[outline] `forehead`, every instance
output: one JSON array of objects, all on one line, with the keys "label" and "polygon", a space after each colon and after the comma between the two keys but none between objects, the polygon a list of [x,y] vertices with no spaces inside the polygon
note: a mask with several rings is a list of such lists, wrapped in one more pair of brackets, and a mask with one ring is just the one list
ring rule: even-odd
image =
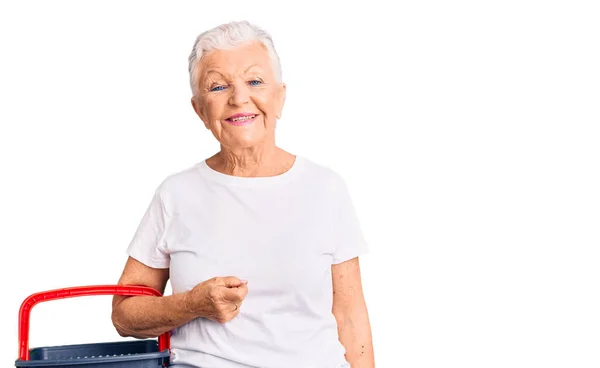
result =
[{"label": "forehead", "polygon": [[259,42],[250,42],[228,50],[215,50],[205,55],[202,59],[199,66],[201,72],[199,77],[203,79],[210,74],[221,74],[225,76],[233,76],[243,74],[251,68],[264,71],[272,74],[272,70],[271,61],[269,57],[267,49]]}]

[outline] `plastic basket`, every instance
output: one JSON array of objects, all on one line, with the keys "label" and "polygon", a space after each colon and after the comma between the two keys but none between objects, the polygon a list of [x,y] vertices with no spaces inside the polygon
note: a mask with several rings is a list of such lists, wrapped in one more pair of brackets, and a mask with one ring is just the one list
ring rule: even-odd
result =
[{"label": "plastic basket", "polygon": [[162,294],[156,290],[148,287],[124,285],[97,285],[59,289],[33,294],[24,300],[21,306],[19,314],[19,357],[15,363],[15,367],[43,367],[47,368],[70,367],[74,368],[83,367],[108,368],[155,368],[168,366],[170,352],[169,345],[170,333],[166,332],[156,340],[143,340],[85,344],[44,347],[29,350],[29,324],[31,309],[38,303],[52,300],[83,296],[98,295],[121,295],[134,296],[138,295],[161,296]]}]

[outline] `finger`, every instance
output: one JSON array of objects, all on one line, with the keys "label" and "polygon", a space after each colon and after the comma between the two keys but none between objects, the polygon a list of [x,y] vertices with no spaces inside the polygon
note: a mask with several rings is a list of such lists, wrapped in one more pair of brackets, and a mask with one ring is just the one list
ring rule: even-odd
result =
[{"label": "finger", "polygon": [[216,280],[217,285],[224,286],[229,288],[233,288],[238,287],[247,283],[247,280],[243,280],[237,277],[233,276],[227,276],[225,277],[218,277]]},{"label": "finger", "polygon": [[228,289],[223,289],[223,299],[230,302],[234,303],[238,303],[242,301],[245,297],[247,293],[247,288],[226,288]]},{"label": "finger", "polygon": [[237,289],[239,293],[240,298],[243,300],[246,296],[248,293],[248,286],[244,285],[245,286],[238,287]]}]

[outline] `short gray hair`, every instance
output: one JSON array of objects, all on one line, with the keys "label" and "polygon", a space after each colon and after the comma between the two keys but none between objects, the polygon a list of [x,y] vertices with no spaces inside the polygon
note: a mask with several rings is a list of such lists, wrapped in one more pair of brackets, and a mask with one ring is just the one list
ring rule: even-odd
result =
[{"label": "short gray hair", "polygon": [[193,94],[196,95],[197,71],[198,64],[203,56],[211,51],[216,50],[230,49],[247,42],[252,41],[257,41],[262,43],[266,48],[269,54],[277,83],[282,83],[282,75],[280,59],[275,49],[271,36],[264,30],[246,21],[236,21],[234,22],[226,23],[206,31],[197,36],[191,53],[188,59],[189,82]]}]

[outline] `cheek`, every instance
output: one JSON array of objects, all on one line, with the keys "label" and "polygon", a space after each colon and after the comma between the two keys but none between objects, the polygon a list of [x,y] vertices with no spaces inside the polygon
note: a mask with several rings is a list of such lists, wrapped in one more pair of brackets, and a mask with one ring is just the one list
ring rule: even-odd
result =
[{"label": "cheek", "polygon": [[269,93],[257,94],[254,99],[254,102],[259,109],[268,116],[275,114],[276,110],[276,101],[275,96],[270,91]]},{"label": "cheek", "polygon": [[215,100],[209,100],[211,101],[207,101],[206,108],[206,110],[207,116],[210,121],[219,120],[222,114],[222,104],[218,103],[220,102]]}]

